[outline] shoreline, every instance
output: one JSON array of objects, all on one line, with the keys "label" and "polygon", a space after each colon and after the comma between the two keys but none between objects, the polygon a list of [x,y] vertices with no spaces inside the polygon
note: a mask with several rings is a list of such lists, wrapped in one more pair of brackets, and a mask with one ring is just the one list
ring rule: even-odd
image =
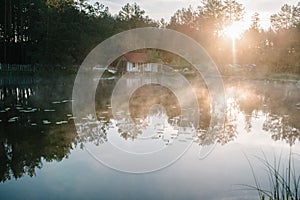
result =
[{"label": "shoreline", "polygon": [[[271,74],[256,75],[258,74],[241,75],[233,74],[235,75],[221,74],[221,78],[226,79],[248,80],[252,80],[273,81],[279,81],[292,82],[296,82],[300,81],[300,74],[278,73],[269,73]],[[0,71],[0,78],[4,78],[20,76],[32,77],[55,76],[76,76],[77,72],[78,71],[73,69],[71,70],[64,69],[54,70],[38,70],[34,72],[15,71],[7,72]],[[181,73],[181,75],[185,76],[185,77],[189,78],[195,77],[196,73],[187,74]],[[122,75],[116,75],[116,77],[120,76]]]}]

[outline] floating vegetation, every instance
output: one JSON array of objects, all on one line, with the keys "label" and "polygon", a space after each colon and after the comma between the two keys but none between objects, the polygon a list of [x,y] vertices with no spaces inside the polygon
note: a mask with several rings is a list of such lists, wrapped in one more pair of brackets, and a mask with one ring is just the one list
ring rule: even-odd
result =
[{"label": "floating vegetation", "polygon": [[61,101],[62,103],[73,102],[75,100],[70,99],[72,100],[66,99]]},{"label": "floating vegetation", "polygon": [[0,113],[4,113],[10,110],[10,108],[5,108],[4,110],[0,110]]},{"label": "floating vegetation", "polygon": [[8,120],[9,123],[16,122],[19,117],[13,117]]},{"label": "floating vegetation", "polygon": [[71,100],[65,99],[66,100],[58,101],[53,101],[52,104],[58,104],[63,103],[72,102],[75,100]]},{"label": "floating vegetation", "polygon": [[67,121],[59,121],[55,123],[57,124],[55,125],[59,125],[66,124],[69,122]]},{"label": "floating vegetation", "polygon": [[45,109],[44,112],[55,112],[57,110],[51,109]]},{"label": "floating vegetation", "polygon": [[43,124],[48,125],[46,124],[51,124],[51,122],[47,120],[43,120],[43,122],[42,120]]},{"label": "floating vegetation", "polygon": [[26,110],[22,109],[24,110],[19,110],[19,112],[26,113],[30,113],[35,112],[38,110],[35,108],[32,109],[31,107],[29,110],[29,108]]}]

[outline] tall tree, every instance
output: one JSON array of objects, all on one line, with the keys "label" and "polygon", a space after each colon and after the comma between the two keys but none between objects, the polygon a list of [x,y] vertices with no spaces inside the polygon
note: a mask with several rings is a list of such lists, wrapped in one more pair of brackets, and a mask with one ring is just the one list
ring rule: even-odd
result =
[{"label": "tall tree", "polygon": [[1,51],[0,58],[0,62],[11,63],[22,63],[29,62],[28,55],[26,55],[29,45],[31,41],[31,31],[34,26],[34,20],[37,19],[35,10],[39,5],[40,0],[4,0],[3,4],[0,4],[0,41]]},{"label": "tall tree", "polygon": [[259,13],[255,12],[252,16],[251,18],[251,22],[250,29],[258,31],[260,31],[261,27],[260,29],[260,20]]},{"label": "tall tree", "polygon": [[55,7],[57,9],[62,10],[60,11],[64,10],[64,7],[72,5],[76,4],[75,3],[75,1],[73,0],[46,0],[46,5],[50,7]]},{"label": "tall tree", "polygon": [[117,18],[118,23],[119,22],[118,27],[119,25],[118,29],[124,30],[129,29],[141,27],[152,26],[157,26],[159,25],[148,17],[150,16],[145,15],[145,11],[141,9],[139,5],[137,3],[131,4],[127,3],[126,5],[122,7],[120,12],[118,13]]},{"label": "tall tree", "polygon": [[223,25],[224,13],[223,14],[224,7],[221,0],[202,0],[202,7],[199,7],[199,17],[205,20],[200,20],[201,22],[205,22],[206,25],[209,30],[210,28],[211,33],[217,32],[222,29]]},{"label": "tall tree", "polygon": [[190,27],[194,27],[197,14],[190,5],[188,8],[183,8],[179,10],[178,9],[172,17],[171,16],[170,25],[172,26],[181,25],[185,25]]},{"label": "tall tree", "polygon": [[288,29],[296,27],[300,22],[300,4],[296,5],[298,6],[287,5],[289,4],[284,4],[281,8],[280,12],[276,14],[271,15],[270,21],[271,19],[271,25],[274,30],[277,31],[285,29]]},{"label": "tall tree", "polygon": [[218,35],[220,31],[224,29],[224,27],[225,27],[231,24],[232,22],[241,20],[243,17],[244,13],[244,9],[243,5],[234,0],[224,0],[226,1],[218,0],[202,0],[202,6],[199,6],[198,9],[199,12],[197,21],[198,21],[199,26],[204,26],[202,25],[206,24],[205,26],[210,29],[210,32],[215,34]]},{"label": "tall tree", "polygon": [[223,7],[225,21],[229,22],[230,23],[234,21],[238,21],[242,19],[244,14],[244,9],[245,9],[242,4],[239,3],[235,0],[225,0],[224,3],[224,9]]}]

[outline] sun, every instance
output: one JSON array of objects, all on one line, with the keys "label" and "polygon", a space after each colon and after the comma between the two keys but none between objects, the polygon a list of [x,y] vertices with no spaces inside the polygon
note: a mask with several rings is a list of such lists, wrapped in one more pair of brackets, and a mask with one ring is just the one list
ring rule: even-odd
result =
[{"label": "sun", "polygon": [[226,27],[221,31],[222,35],[230,38],[233,40],[235,40],[240,39],[242,34],[244,31],[243,26],[239,23],[234,23],[230,24],[230,25]]}]

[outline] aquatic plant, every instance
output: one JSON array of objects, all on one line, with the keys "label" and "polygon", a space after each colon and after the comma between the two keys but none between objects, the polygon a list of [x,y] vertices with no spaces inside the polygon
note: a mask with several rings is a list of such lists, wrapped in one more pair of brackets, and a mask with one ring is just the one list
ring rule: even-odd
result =
[{"label": "aquatic plant", "polygon": [[274,156],[273,164],[267,157],[263,151],[263,157],[255,156],[258,161],[263,164],[267,173],[268,178],[269,186],[268,188],[263,188],[259,182],[253,166],[251,163],[249,158],[245,155],[251,169],[252,174],[254,179],[255,185],[240,184],[250,190],[257,190],[259,197],[259,199],[264,200],[300,200],[300,168],[297,169],[294,160],[294,155],[291,149],[290,150],[287,162],[287,166],[282,163],[282,155],[281,153],[278,159]]}]

